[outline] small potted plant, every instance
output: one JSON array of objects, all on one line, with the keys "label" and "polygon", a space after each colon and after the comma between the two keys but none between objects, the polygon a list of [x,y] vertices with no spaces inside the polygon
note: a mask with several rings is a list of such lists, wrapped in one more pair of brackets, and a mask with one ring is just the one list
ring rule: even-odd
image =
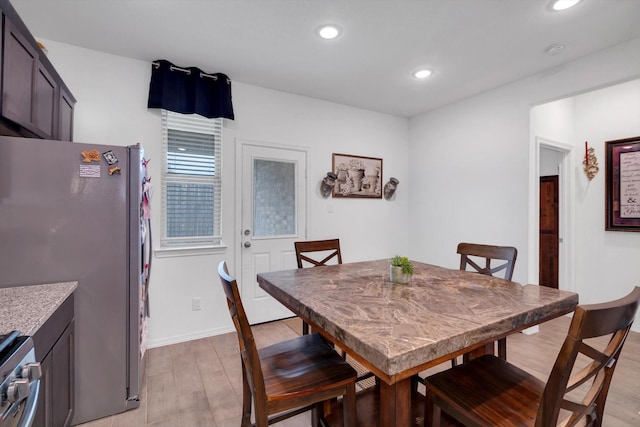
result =
[{"label": "small potted plant", "polygon": [[390,272],[390,281],[394,283],[403,284],[408,284],[414,272],[413,264],[407,257],[396,255],[391,259]]}]

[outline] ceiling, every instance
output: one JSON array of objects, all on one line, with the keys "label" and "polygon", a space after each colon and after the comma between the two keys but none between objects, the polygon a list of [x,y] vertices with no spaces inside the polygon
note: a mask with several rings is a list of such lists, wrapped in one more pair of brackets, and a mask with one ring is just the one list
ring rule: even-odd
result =
[{"label": "ceiling", "polygon": [[[155,59],[166,59],[180,66],[196,66],[209,73],[220,72],[227,74],[231,80],[404,117],[410,117],[545,70],[560,66],[566,62],[640,36],[640,0],[584,0],[572,9],[556,12],[550,10],[550,0],[132,0],[11,0],[14,6],[34,36],[149,62]],[[328,41],[316,36],[317,27],[326,23],[336,24],[343,29],[340,38]],[[430,67],[436,72],[421,82],[410,75],[419,67]],[[544,50],[555,43],[565,44],[566,48],[558,55],[547,55]]]}]

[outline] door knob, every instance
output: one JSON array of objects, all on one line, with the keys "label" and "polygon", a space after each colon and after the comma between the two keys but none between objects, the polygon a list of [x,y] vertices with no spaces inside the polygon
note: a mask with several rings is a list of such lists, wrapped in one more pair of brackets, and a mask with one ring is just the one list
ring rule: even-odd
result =
[{"label": "door knob", "polygon": [[250,231],[251,230],[248,229],[244,230],[244,234],[245,236],[249,236],[250,235]]},{"label": "door knob", "polygon": [[251,242],[245,242],[244,245],[245,248],[250,248],[251,246]]}]

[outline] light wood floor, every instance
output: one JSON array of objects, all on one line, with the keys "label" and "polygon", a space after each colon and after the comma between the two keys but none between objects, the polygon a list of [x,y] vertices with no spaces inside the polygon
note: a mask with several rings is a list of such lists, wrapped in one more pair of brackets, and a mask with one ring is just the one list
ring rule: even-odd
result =
[{"label": "light wood floor", "polygon": [[[138,409],[81,425],[85,427],[236,427],[240,426],[241,398],[242,394],[240,364],[236,334],[227,334],[148,350],[146,376],[141,395],[141,404]],[[632,332],[627,340],[615,373],[605,409],[604,427],[631,427],[640,426],[640,334]],[[564,317],[540,325],[540,332],[532,335],[516,334],[508,338],[508,360],[529,371],[545,381],[568,329],[570,318]],[[254,326],[254,333],[259,347],[294,337],[300,329],[300,322],[295,319]],[[309,414],[303,414],[275,425],[279,427],[310,427]],[[426,373],[431,373],[446,368],[449,364],[443,364]]]}]

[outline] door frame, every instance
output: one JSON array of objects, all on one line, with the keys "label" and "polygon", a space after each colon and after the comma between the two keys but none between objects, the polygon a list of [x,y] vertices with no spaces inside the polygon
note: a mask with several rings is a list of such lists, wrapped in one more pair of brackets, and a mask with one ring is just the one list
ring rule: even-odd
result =
[{"label": "door frame", "polygon": [[[235,211],[233,228],[234,232],[234,238],[233,240],[235,248],[234,261],[237,271],[236,276],[241,278],[242,258],[242,192],[243,188],[242,184],[243,158],[243,147],[248,146],[262,147],[276,149],[281,149],[302,152],[305,157],[305,173],[304,177],[305,195],[303,202],[304,209],[305,227],[303,231],[304,238],[306,239],[308,235],[309,207],[309,147],[269,142],[241,138],[235,137]],[[243,283],[238,283],[239,290],[242,296],[243,287]]]},{"label": "door frame", "polygon": [[529,194],[529,209],[528,283],[539,284],[539,228],[540,190],[539,186],[540,174],[540,153],[542,149],[552,150],[563,154],[559,166],[558,176],[559,182],[559,237],[561,241],[559,245],[559,256],[558,289],[575,292],[575,220],[575,170],[573,158],[574,146],[542,137],[536,136],[531,146]]}]

